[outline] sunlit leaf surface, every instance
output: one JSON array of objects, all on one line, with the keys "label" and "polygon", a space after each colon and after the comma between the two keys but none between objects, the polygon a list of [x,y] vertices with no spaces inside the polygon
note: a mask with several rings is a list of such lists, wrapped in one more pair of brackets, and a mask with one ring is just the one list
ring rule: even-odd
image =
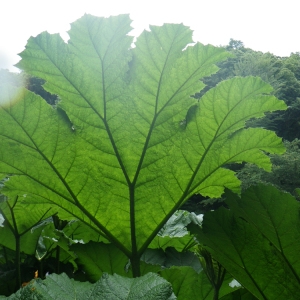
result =
[{"label": "sunlit leaf surface", "polygon": [[258,78],[234,78],[211,89],[199,102],[191,96],[205,87],[200,79],[210,75],[219,69],[214,64],[230,56],[223,49],[199,43],[186,47],[192,40],[192,30],[181,24],[166,24],[160,27],[152,26],[137,39],[135,47],[131,49],[132,39],[128,34],[131,29],[128,15],[106,18],[101,18],[85,15],[71,25],[69,42],[65,43],[58,34],[51,35],[45,32],[29,40],[17,66],[32,75],[45,79],[45,90],[59,96],[58,108],[50,107],[43,99],[25,90],[15,90],[7,85],[1,87],[0,104],[5,102],[0,111],[0,172],[12,175],[4,191],[8,197],[26,194],[31,204],[55,207],[62,219],[79,219],[99,232],[130,257],[139,257],[169,217],[195,192],[218,198],[226,187],[238,192],[240,184],[233,171],[221,167],[228,163],[248,161],[270,170],[270,161],[264,152],[280,153],[284,151],[281,141],[274,133],[261,128],[244,129],[245,121],[254,117],[262,117],[265,111],[285,109],[285,104],[269,94],[273,89]]}]

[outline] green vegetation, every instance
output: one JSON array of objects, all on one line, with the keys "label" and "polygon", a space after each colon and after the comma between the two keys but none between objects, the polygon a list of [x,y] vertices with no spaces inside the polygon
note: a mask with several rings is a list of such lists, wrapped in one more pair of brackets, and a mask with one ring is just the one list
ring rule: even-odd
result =
[{"label": "green vegetation", "polygon": [[300,234],[299,203],[289,194],[280,192],[273,187],[260,185],[249,189],[240,197],[229,192],[226,196],[226,203],[230,209],[222,208],[214,212],[209,212],[205,216],[202,228],[192,226],[191,230],[196,233],[197,238],[206,245],[215,259],[247,289],[258,299],[299,299],[300,268],[297,250],[300,245]]},{"label": "green vegetation", "polygon": [[[215,82],[226,73],[215,65],[230,64],[236,60],[230,52],[242,51],[243,44],[231,41],[228,50],[198,43],[187,47],[192,41],[190,29],[182,25],[166,24],[160,27],[152,26],[140,36],[132,48],[132,37],[128,36],[131,21],[127,15],[105,18],[85,15],[71,25],[70,39],[66,45],[58,34],[51,35],[45,32],[29,40],[17,66],[25,72],[17,76],[1,73],[6,79],[1,81],[0,171],[3,175],[0,208],[4,226],[0,227],[1,273],[0,293],[11,299],[47,299],[61,297],[65,299],[170,299],[276,299],[278,294],[290,299],[299,299],[299,267],[295,256],[300,246],[291,241],[299,235],[298,204],[292,196],[278,191],[272,187],[253,187],[243,192],[240,199],[242,171],[237,175],[229,165],[249,163],[270,173],[275,159],[284,159],[285,148],[281,139],[272,131],[248,123],[259,122],[267,112],[277,112],[288,108],[285,103],[275,97],[277,90],[272,76],[263,78],[267,83],[258,77],[233,77],[205,87],[204,82]],[[201,216],[178,209],[195,193],[212,199],[222,196],[224,192],[228,208],[205,213],[203,224]],[[294,75],[298,71],[293,60],[285,63]],[[292,218],[280,223],[286,211]],[[36,269],[41,277],[31,280]],[[262,64],[271,61],[263,56]],[[272,277],[276,268],[278,275]],[[287,228],[295,229],[290,234]]]},{"label": "green vegetation", "polygon": [[286,151],[283,155],[275,155],[271,154],[270,156],[272,164],[272,172],[266,172],[259,168],[254,165],[248,164],[238,172],[237,176],[242,182],[242,189],[246,189],[253,185],[260,183],[271,184],[275,186],[279,189],[290,193],[299,200],[297,190],[300,186],[300,140],[296,139],[291,142],[285,141]]},{"label": "green vegetation", "polygon": [[[204,79],[204,83],[208,86],[202,91],[206,91],[221,81],[237,76],[258,76],[271,85],[274,89],[272,93],[278,98],[285,101],[288,106],[287,111],[278,111],[266,114],[265,118],[259,119],[255,119],[248,121],[247,125],[253,127],[262,127],[275,131],[277,135],[289,141],[300,138],[300,52],[293,53],[288,57],[277,57],[270,53],[263,53],[255,51],[245,47],[241,41],[231,40],[228,46],[224,47],[235,56],[217,64],[222,69],[217,73]],[[196,96],[198,97],[204,93],[202,92]]]}]

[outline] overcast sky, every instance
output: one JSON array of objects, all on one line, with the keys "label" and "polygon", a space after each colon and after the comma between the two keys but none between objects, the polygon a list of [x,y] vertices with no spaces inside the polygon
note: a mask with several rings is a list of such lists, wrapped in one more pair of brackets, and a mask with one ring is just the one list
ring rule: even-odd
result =
[{"label": "overcast sky", "polygon": [[230,38],[243,41],[245,46],[263,52],[270,52],[279,56],[289,56],[291,52],[300,52],[300,33],[299,10],[300,4],[299,0],[288,0],[282,1],[266,0],[145,0],[61,0],[0,0],[0,68],[7,68],[13,71],[18,70],[12,66],[19,61],[18,53],[23,50],[29,37],[34,36],[45,30],[51,33],[59,33],[67,40],[67,32],[70,27],[70,23],[81,17],[85,12],[98,16],[107,16],[128,13],[133,21],[132,25],[135,29],[132,34],[138,35],[151,24],[158,25],[165,23],[183,23],[191,28],[194,32],[194,40],[204,44],[223,45],[228,44]]}]

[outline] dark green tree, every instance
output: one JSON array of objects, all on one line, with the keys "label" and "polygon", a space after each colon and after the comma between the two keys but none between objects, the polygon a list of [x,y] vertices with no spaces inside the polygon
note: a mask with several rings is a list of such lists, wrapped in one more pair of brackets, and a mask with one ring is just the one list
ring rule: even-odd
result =
[{"label": "dark green tree", "polygon": [[245,49],[244,44],[243,42],[239,40],[235,40],[231,38],[229,42],[228,46],[226,46],[226,50],[232,51],[233,50],[241,50]]},{"label": "dark green tree", "polygon": [[265,118],[261,119],[251,120],[247,123],[249,127],[261,127],[275,131],[278,135],[286,140],[292,141],[296,138],[300,138],[300,104],[299,100],[300,96],[300,52],[293,53],[288,57],[279,57],[269,53],[264,53],[245,48],[243,42],[231,39],[228,45],[223,47],[233,55],[227,60],[219,63],[219,72],[209,77],[204,78],[203,82],[207,85],[201,92],[196,94],[196,98],[200,98],[206,91],[215,86],[222,81],[237,76],[247,76],[251,75],[260,77],[265,81],[272,85],[274,89],[274,95],[280,99],[284,100],[289,107],[286,111],[267,113]]},{"label": "dark green tree", "polygon": [[289,192],[299,200],[300,200],[297,190],[300,186],[300,140],[296,139],[291,142],[285,141],[285,145],[287,150],[285,154],[279,155],[275,155],[271,154],[270,156],[272,163],[272,172],[267,172],[259,168],[252,164],[246,164],[244,168],[239,171],[237,176],[242,182],[242,189],[245,190],[251,186],[261,183],[266,184],[271,184],[277,187],[282,191]]}]

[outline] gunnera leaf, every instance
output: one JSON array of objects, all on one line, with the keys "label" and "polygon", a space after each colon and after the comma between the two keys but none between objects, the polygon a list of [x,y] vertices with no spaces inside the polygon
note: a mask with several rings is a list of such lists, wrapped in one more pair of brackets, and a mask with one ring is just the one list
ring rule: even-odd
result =
[{"label": "gunnera leaf", "polygon": [[166,24],[162,26],[150,26],[150,31],[144,31],[137,39],[135,47],[131,48],[132,38],[128,34],[131,29],[128,14],[106,18],[85,15],[70,25],[70,40],[66,44],[57,33],[52,35],[46,32],[30,38],[17,66],[31,75],[43,78],[45,90],[60,97],[58,108],[54,109],[38,96],[22,89],[17,89],[8,85],[1,86],[0,171],[11,176],[3,191],[8,197],[27,194],[31,204],[55,207],[63,220],[77,219],[91,227],[137,262],[144,251],[171,215],[194,193],[200,193],[206,196],[219,197],[225,187],[239,192],[240,182],[229,169],[222,168],[225,164],[245,161],[258,164],[261,168],[270,169],[270,161],[264,152],[281,153],[285,150],[280,140],[274,133],[260,128],[245,129],[245,123],[248,119],[263,116],[266,111],[285,109],[285,104],[269,94],[273,89],[257,77],[235,78],[221,83],[203,96],[199,103],[192,96],[204,87],[201,79],[215,73],[218,69],[215,64],[227,58],[229,54],[224,49],[198,43],[188,46],[192,41],[192,30],[181,24]]},{"label": "gunnera leaf", "polygon": [[196,228],[195,225],[190,225],[190,229],[197,235],[198,240],[206,246],[215,259],[219,261],[226,270],[251,293],[259,299],[299,299],[300,269],[300,262],[298,254],[300,247],[300,235],[299,202],[289,194],[282,192],[271,186],[258,185],[249,189],[242,193],[241,198],[229,191],[226,196],[226,202],[230,209],[221,209],[205,214],[202,228]]}]

